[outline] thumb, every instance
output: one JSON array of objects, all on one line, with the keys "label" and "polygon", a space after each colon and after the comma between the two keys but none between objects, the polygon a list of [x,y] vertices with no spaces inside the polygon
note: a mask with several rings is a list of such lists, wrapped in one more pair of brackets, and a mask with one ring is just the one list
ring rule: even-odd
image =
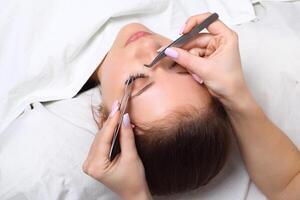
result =
[{"label": "thumb", "polygon": [[198,56],[196,56],[183,49],[172,47],[173,48],[168,48],[165,50],[165,54],[177,63],[188,70],[205,80],[207,66],[207,58],[203,58]]},{"label": "thumb", "polygon": [[123,121],[121,129],[120,139],[120,143],[121,151],[123,155],[137,155],[137,152],[135,142],[134,134],[132,129],[130,120],[129,115],[127,112],[123,117]]}]

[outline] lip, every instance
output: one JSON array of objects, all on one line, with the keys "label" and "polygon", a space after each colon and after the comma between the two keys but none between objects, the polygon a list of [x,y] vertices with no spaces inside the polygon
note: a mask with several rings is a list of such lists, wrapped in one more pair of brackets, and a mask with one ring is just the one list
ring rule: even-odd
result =
[{"label": "lip", "polygon": [[137,40],[142,37],[149,35],[153,35],[151,33],[144,31],[140,31],[133,33],[128,39],[125,44],[125,46],[126,46],[132,42],[136,41]]}]

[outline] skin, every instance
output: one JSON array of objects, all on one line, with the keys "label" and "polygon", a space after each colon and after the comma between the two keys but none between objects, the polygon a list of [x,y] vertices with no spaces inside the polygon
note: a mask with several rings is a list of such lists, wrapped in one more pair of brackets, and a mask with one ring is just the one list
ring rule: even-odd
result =
[{"label": "skin", "polygon": [[[146,63],[150,63],[157,54],[158,49],[171,43],[171,40],[153,32],[141,24],[133,23],[122,28],[118,34],[109,52],[97,71],[97,75],[101,83],[102,98],[104,107],[110,112],[112,104],[117,100],[120,101],[124,92],[124,83],[131,74],[143,73],[149,76],[148,78],[139,79],[135,80],[132,93],[132,97],[129,101],[129,112],[132,123],[136,125],[143,124],[150,124],[154,121],[163,119],[168,114],[174,111],[183,109],[188,105],[193,105],[201,110],[206,108],[210,100],[210,95],[205,87],[197,83],[187,71],[179,65],[174,63],[171,59],[165,58],[158,62],[153,69],[148,69],[142,65]],[[147,31],[153,35],[147,35],[136,40],[126,45],[126,42],[131,35],[139,31]],[[139,95],[135,96],[144,86],[153,82],[152,86]]]},{"label": "skin", "polygon": [[[290,200],[299,199],[300,193],[300,152],[290,139],[277,127],[268,118],[264,113],[253,97],[244,80],[242,70],[238,46],[238,40],[237,35],[219,20],[218,20],[208,27],[209,34],[200,34],[198,38],[192,41],[183,48],[185,49],[173,48],[173,55],[169,57],[182,66],[202,79],[210,94],[218,98],[224,106],[236,131],[236,136],[241,153],[251,179],[266,196],[270,199]],[[121,149],[127,149],[118,158],[112,162],[107,162],[107,157],[114,128],[119,117],[119,111],[114,115],[109,117],[100,133],[96,136],[87,159],[84,164],[83,169],[86,173],[95,178],[117,193],[123,199],[152,199],[148,189],[144,174],[144,170],[135,148],[133,133],[129,125],[126,129],[122,126],[120,141]],[[209,13],[196,15],[189,18],[182,33],[189,32],[194,26],[200,23],[211,14]],[[200,54],[205,57],[194,56],[188,51],[195,47],[200,49]]]}]

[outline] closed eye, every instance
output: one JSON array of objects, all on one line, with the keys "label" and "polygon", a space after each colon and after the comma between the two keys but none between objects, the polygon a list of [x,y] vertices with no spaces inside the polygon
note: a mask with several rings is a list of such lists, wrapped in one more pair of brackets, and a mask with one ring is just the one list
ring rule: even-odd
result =
[{"label": "closed eye", "polygon": [[[172,62],[170,66],[169,65],[169,69],[171,69],[177,66],[179,67],[177,68],[181,68],[176,72],[174,73],[185,75],[190,75],[190,73],[184,68],[179,65],[175,62]],[[154,82],[153,81],[147,84],[139,90],[136,94],[132,94],[131,98],[132,96],[132,98],[138,96],[144,92],[152,86],[153,86]],[[148,77],[139,77],[142,79],[143,79]],[[137,82],[137,81],[138,80],[134,81]]]},{"label": "closed eye", "polygon": [[180,74],[185,74],[183,75],[188,74],[190,74],[185,68],[181,67],[178,63],[174,62],[173,61],[169,67],[169,69],[172,69],[176,67],[177,69],[178,67],[178,71],[175,73]]},{"label": "closed eye", "polygon": [[170,66],[169,65],[169,69],[175,68],[174,67],[178,64],[176,62],[172,62]]},{"label": "closed eye", "polygon": [[187,71],[181,71],[176,73],[180,74],[189,75],[191,74]]}]

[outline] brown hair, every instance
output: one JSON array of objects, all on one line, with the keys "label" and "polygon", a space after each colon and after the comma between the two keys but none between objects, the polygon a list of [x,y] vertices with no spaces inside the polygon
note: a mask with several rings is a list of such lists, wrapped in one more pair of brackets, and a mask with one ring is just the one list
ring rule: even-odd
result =
[{"label": "brown hair", "polygon": [[224,165],[228,154],[230,143],[230,136],[233,132],[233,128],[223,107],[217,99],[213,98],[208,108],[203,113],[192,107],[185,108],[180,112],[176,112],[172,113],[166,118],[157,122],[149,124],[149,126],[138,127],[134,127],[136,145],[138,153],[144,165],[148,185],[152,195],[166,195],[183,192],[195,189],[208,183],[211,179],[217,175]]}]

